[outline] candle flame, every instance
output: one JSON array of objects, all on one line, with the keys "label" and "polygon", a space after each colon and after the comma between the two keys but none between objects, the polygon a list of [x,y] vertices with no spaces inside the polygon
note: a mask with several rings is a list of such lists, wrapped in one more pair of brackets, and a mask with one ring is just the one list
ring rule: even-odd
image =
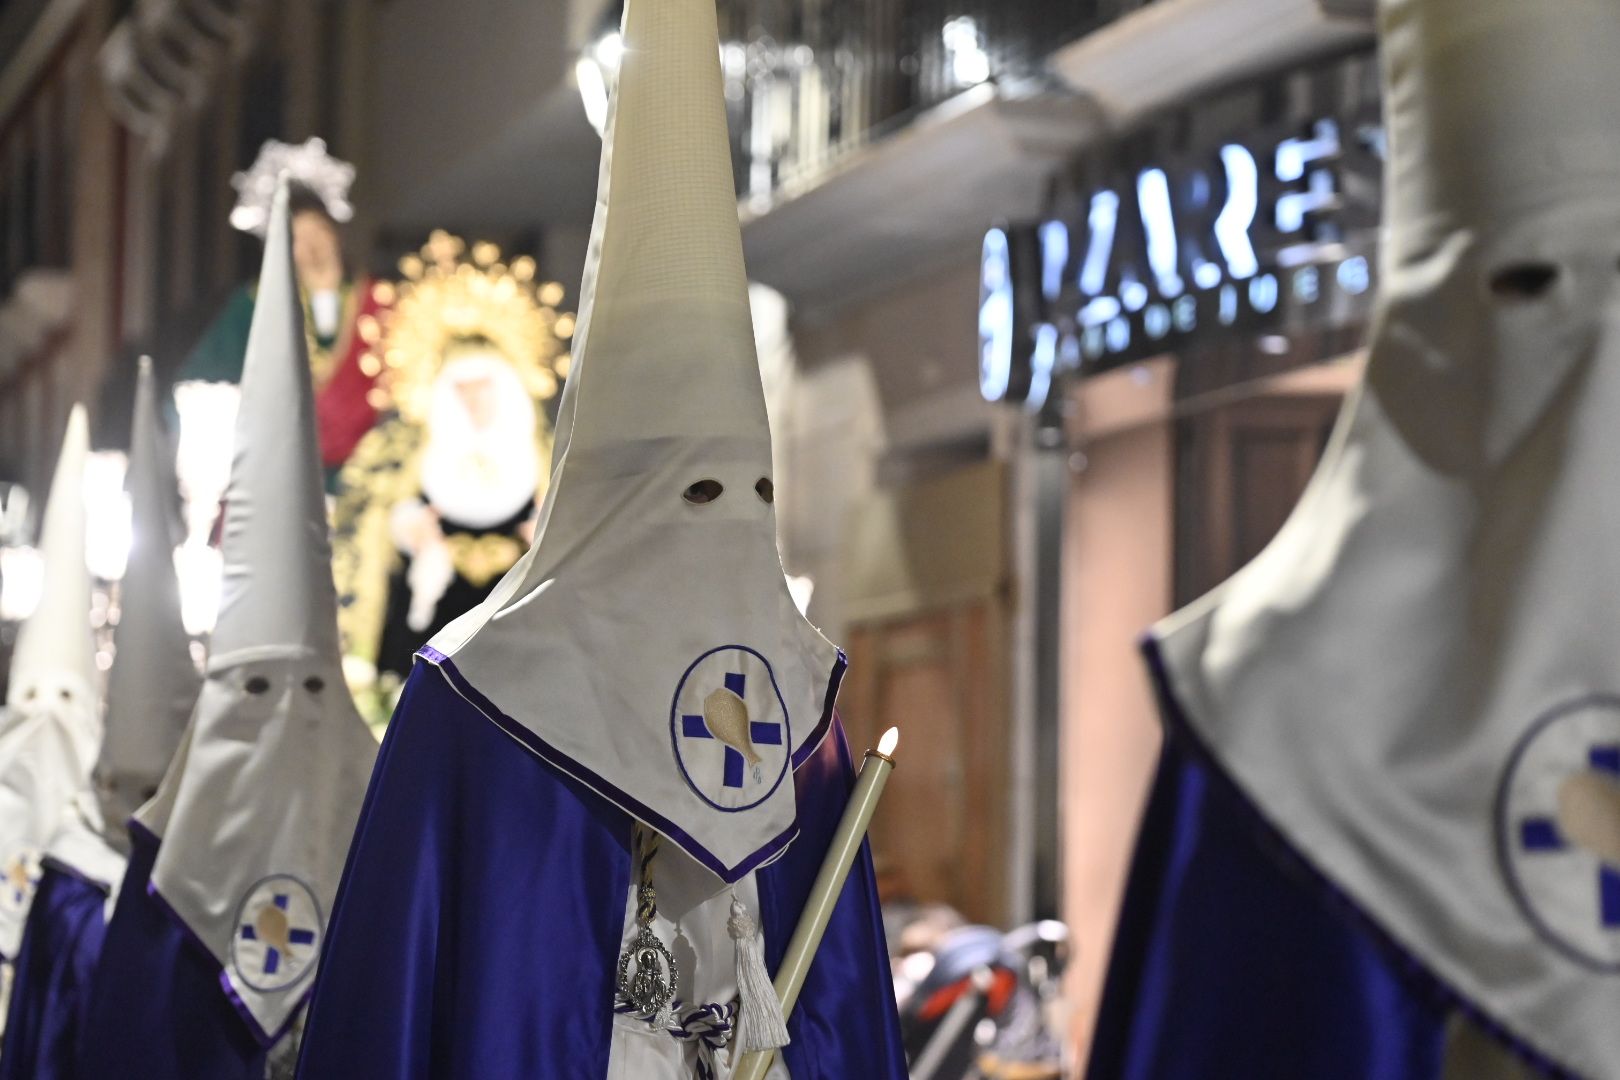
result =
[{"label": "candle flame", "polygon": [[878,752],[886,756],[892,756],[899,742],[899,731],[897,727],[890,727],[879,740]]}]

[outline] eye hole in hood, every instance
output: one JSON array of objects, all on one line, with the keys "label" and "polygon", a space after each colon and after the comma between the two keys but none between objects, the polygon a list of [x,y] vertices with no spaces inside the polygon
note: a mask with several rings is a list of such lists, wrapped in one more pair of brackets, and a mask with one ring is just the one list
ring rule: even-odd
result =
[{"label": "eye hole in hood", "polygon": [[1527,302],[1542,299],[1556,286],[1561,275],[1561,270],[1556,264],[1536,261],[1510,264],[1496,270],[1490,277],[1490,288],[1493,295],[1500,299],[1511,302]]},{"label": "eye hole in hood", "polygon": [[685,491],[682,496],[685,501],[694,505],[703,505],[714,502],[720,498],[724,490],[723,485],[718,481],[711,478],[697,481],[689,486]]}]

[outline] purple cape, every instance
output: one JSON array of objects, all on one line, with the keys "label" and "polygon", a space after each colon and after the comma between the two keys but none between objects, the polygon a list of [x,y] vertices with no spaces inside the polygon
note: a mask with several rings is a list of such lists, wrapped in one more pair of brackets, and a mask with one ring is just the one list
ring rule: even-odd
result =
[{"label": "purple cape", "polygon": [[[531,1076],[557,1080],[602,1080],[608,1065],[618,953],[629,884],[632,820],[614,805],[547,766],[453,688],[440,668],[418,662],[383,743],[334,909],[311,1007],[299,1071],[302,1080],[405,1080]],[[793,1042],[783,1053],[795,1080],[904,1080],[906,1074],[870,855],[864,850],[842,894],[790,1025]],[[795,774],[801,834],[780,859],[758,872],[761,913],[766,927],[794,927],[853,784],[853,768],[841,727],[835,720],[830,734]],[[767,964],[775,971],[790,934],[778,931],[767,938]]]},{"label": "purple cape", "polygon": [[1447,1023],[1458,1003],[1363,915],[1276,832],[1210,755],[1172,697],[1154,644],[1147,646],[1167,730],[1165,749],[1139,834],[1086,1075],[1092,1080],[1200,1080],[1205,1077],[1309,1077],[1313,1080],[1439,1080],[1445,1068]]},{"label": "purple cape", "polygon": [[198,944],[188,938],[175,919],[148,892],[148,880],[160,844],[155,836],[131,823],[133,849],[113,917],[109,922],[85,1023],[80,1076],[99,1079],[138,1075],[144,1080],[264,1080],[266,1053],[221,988],[219,963]]},{"label": "purple cape", "polygon": [[48,858],[27,919],[15,970],[16,975],[0,1055],[0,1080],[69,1080],[96,1075],[77,1070],[77,1058],[92,979],[104,937],[107,889],[85,878],[66,865]]}]

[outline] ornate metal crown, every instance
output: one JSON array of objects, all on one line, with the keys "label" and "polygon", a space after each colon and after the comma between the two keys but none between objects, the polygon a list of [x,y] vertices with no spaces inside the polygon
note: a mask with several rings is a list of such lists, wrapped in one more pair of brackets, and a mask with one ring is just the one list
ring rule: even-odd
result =
[{"label": "ornate metal crown", "polygon": [[342,223],[353,219],[353,208],[348,197],[355,178],[355,166],[329,155],[323,139],[311,138],[302,144],[290,144],[271,139],[263,145],[254,163],[248,170],[235,174],[231,182],[238,194],[238,201],[230,216],[230,223],[236,228],[263,237],[268,226],[270,211],[279,177],[285,172],[292,182],[306,189],[319,198],[334,221]]}]

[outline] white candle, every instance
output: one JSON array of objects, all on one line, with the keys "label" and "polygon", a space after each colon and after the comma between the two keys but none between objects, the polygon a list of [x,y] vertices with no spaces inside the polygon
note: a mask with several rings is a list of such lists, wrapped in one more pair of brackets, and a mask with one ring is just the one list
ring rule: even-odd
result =
[{"label": "white candle", "polygon": [[[879,741],[878,749],[868,751],[854,789],[813,886],[773,984],[785,1018],[790,1016],[871,820],[895,762],[892,756],[899,740],[898,728],[890,728]],[[731,1080],[763,1080],[775,1056],[775,1050],[748,1054],[734,1069]]]}]

